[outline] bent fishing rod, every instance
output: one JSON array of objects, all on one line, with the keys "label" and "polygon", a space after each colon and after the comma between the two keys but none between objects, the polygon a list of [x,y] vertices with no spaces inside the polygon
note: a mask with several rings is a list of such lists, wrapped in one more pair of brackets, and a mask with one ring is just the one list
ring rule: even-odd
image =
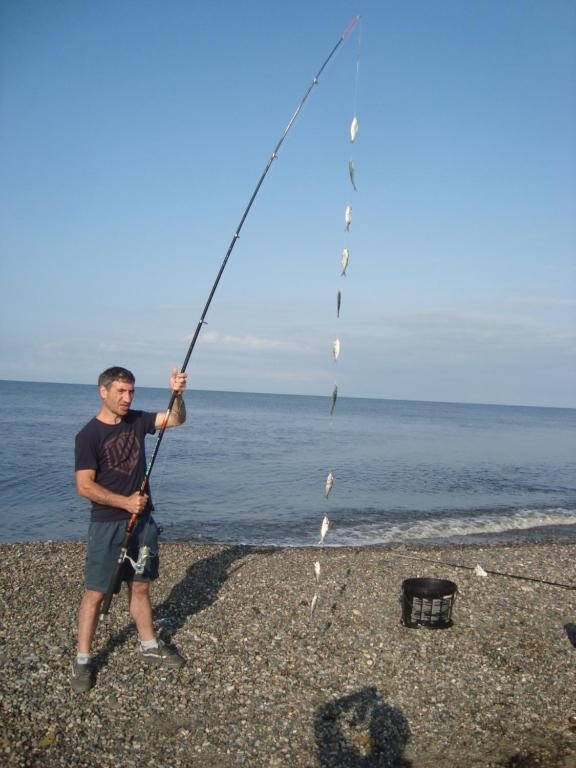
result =
[{"label": "bent fishing rod", "polygon": [[[180,371],[184,373],[187,367],[201,330],[206,321],[207,314],[229,259],[239,237],[243,226],[261,187],[286,137],[313,89],[317,84],[323,72],[341,45],[349,36],[361,18],[357,15],[348,25],[322,64],[290,118],[267,163],[257,183],[237,226],[210,292],[190,343]],[[101,609],[101,617],[107,615],[114,594],[118,588],[121,571],[127,555],[128,545],[136,523],[138,515],[132,514],[128,521],[119,556],[106,593]],[[144,494],[148,486],[150,476],[178,393],[173,391],[142,482],[139,490],[140,494]]]}]

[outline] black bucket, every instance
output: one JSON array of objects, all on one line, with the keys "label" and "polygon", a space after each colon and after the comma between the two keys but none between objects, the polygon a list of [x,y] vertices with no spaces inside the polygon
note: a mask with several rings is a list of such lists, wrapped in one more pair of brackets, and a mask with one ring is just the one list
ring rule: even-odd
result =
[{"label": "black bucket", "polygon": [[457,585],[453,581],[430,578],[412,578],[404,581],[402,585],[403,590],[402,603],[402,617],[404,625],[408,627],[447,628],[452,625],[452,610],[457,590]]}]

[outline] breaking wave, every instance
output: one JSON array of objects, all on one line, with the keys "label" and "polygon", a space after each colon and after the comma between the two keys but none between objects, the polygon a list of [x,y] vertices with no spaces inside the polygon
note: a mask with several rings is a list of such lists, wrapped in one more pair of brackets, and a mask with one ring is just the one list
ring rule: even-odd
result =
[{"label": "breaking wave", "polygon": [[340,527],[336,524],[332,526],[330,543],[335,546],[361,546],[409,542],[414,543],[454,543],[459,542],[480,543],[496,539],[508,541],[523,538],[547,538],[542,529],[547,528],[547,536],[554,537],[571,534],[566,528],[573,526],[576,537],[576,510],[560,508],[538,510],[525,509],[504,513],[491,513],[469,514],[464,517],[436,517],[432,519],[413,519],[367,523],[357,525]]}]

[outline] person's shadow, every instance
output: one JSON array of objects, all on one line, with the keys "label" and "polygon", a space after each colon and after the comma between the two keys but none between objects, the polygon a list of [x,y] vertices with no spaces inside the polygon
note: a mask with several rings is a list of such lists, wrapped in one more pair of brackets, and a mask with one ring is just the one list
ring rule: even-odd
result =
[{"label": "person's shadow", "polygon": [[567,636],[572,645],[576,648],[576,624],[571,623],[567,623],[564,627]]},{"label": "person's shadow", "polygon": [[407,719],[400,710],[386,703],[375,687],[366,687],[354,693],[334,700],[320,707],[315,714],[314,723],[316,746],[319,764],[323,768],[410,768],[413,763],[402,756],[411,735]]},{"label": "person's shadow", "polygon": [[155,624],[161,624],[164,635],[171,636],[184,626],[188,617],[204,609],[216,601],[220,589],[231,574],[241,568],[242,564],[237,565],[234,569],[230,570],[233,563],[252,552],[265,553],[265,549],[258,549],[248,546],[232,546],[214,555],[197,561],[189,567],[183,579],[174,586],[166,599],[152,610]]},{"label": "person's shadow", "polygon": [[[242,566],[237,566],[233,571],[229,571],[231,565],[255,549],[247,546],[233,546],[220,551],[215,554],[192,563],[182,580],[175,585],[166,599],[158,605],[153,607],[154,623],[160,625],[162,638],[167,642],[171,641],[172,635],[185,625],[188,617],[212,604],[217,599],[219,590],[232,572]],[[105,647],[94,656],[93,667],[96,674],[106,664],[111,653],[136,633],[134,625],[131,621],[110,638]]]}]

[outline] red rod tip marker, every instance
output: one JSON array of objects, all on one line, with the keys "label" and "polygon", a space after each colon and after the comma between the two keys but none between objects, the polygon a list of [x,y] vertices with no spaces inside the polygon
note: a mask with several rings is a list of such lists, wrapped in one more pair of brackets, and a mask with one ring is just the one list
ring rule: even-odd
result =
[{"label": "red rod tip marker", "polygon": [[353,29],[359,21],[361,17],[360,16],[356,16],[349,24],[342,35],[342,39],[346,39],[349,36]]}]

